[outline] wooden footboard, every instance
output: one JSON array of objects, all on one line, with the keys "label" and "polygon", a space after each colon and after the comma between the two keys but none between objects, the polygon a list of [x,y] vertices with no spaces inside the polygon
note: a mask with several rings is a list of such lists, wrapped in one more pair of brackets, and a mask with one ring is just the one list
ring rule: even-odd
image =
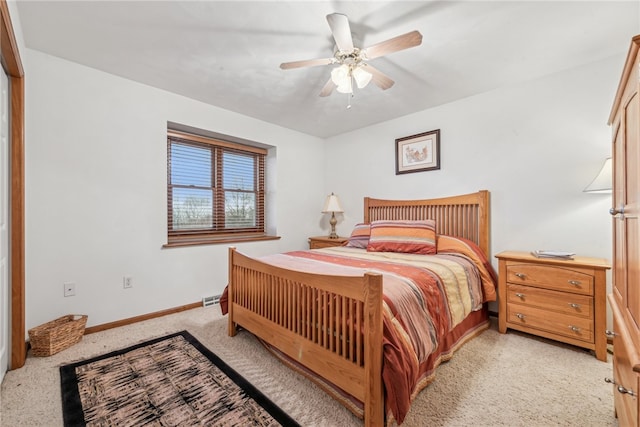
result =
[{"label": "wooden footboard", "polygon": [[382,275],[367,273],[363,276],[332,276],[312,274],[288,270],[270,265],[248,257],[230,247],[229,254],[229,335],[234,336],[239,325],[363,402],[365,425],[384,425],[384,395],[382,379],[382,341],[383,333],[382,304]]}]

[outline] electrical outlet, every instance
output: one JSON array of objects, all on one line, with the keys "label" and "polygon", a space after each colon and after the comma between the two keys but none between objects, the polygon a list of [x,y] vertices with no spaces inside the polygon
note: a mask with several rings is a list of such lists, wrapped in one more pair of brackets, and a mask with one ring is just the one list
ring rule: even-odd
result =
[{"label": "electrical outlet", "polygon": [[66,282],[63,284],[64,290],[64,297],[66,297],[75,296],[76,286],[75,288],[75,283],[71,282]]},{"label": "electrical outlet", "polygon": [[123,287],[124,289],[128,289],[133,287],[133,281],[132,277],[128,276],[124,276],[123,279]]}]

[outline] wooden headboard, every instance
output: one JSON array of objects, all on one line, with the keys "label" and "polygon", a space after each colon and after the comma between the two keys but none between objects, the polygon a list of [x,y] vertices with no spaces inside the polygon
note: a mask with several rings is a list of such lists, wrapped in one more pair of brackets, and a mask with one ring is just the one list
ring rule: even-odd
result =
[{"label": "wooden headboard", "polygon": [[448,235],[465,238],[474,242],[483,250],[486,256],[490,257],[490,194],[488,190],[481,190],[475,193],[435,199],[415,200],[387,200],[364,197],[364,222],[369,223],[376,220],[413,220],[434,219],[436,223],[436,230],[438,234]]}]

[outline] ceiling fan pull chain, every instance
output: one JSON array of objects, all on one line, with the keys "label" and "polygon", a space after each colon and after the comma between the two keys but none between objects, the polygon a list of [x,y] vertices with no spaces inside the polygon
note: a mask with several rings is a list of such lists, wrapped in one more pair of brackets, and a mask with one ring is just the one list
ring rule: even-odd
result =
[{"label": "ceiling fan pull chain", "polygon": [[353,96],[353,81],[352,68],[350,65],[348,74],[350,81],[350,86],[351,92],[348,92],[347,94],[348,100],[346,109],[351,109],[351,99]]}]

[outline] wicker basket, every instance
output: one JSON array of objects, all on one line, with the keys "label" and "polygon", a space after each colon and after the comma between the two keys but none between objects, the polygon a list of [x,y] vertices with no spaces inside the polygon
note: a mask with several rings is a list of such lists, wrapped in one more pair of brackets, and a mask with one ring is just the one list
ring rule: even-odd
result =
[{"label": "wicker basket", "polygon": [[59,352],[82,340],[88,315],[67,315],[33,328],[28,331],[33,356],[50,356]]}]

